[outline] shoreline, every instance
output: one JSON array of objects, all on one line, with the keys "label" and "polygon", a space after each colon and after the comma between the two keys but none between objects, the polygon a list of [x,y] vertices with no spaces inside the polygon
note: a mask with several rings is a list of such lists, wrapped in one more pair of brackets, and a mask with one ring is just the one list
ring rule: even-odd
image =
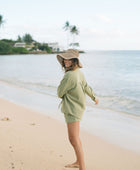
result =
[{"label": "shoreline", "polygon": [[[58,120],[54,119],[48,115],[45,115],[40,112],[35,111],[31,109],[16,104],[4,99],[0,98],[0,130],[1,128],[0,136],[1,140],[0,147],[0,169],[5,170],[11,169],[32,170],[65,170],[64,165],[68,163],[72,163],[75,158],[73,149],[69,143],[67,135],[67,129],[65,124]],[[119,147],[119,146],[111,144],[96,136],[92,135],[81,129],[80,135],[81,137],[85,155],[85,159],[87,170],[93,170],[91,169],[100,170],[134,170],[132,169],[139,170],[140,168],[140,155],[132,151],[125,149]]]},{"label": "shoreline", "polygon": [[[139,135],[140,127],[140,123],[139,125],[140,120],[138,117],[132,116],[106,109],[101,109],[97,107],[92,107],[93,102],[92,104],[91,102],[91,108],[88,104],[85,111],[85,112],[83,116],[83,120],[81,122],[81,128],[85,130],[89,133],[95,135],[104,140],[108,142],[119,146],[126,149],[131,150],[139,154],[140,154],[140,133]],[[38,93],[35,92],[25,88],[12,85],[0,84],[0,93],[2,98],[4,98],[9,101],[9,100],[19,105],[30,108],[34,110],[42,113],[56,119],[61,121],[64,122],[64,117],[60,110],[58,107],[61,100],[54,96]]]},{"label": "shoreline", "polygon": [[[50,53],[49,53],[46,51],[28,51],[28,53],[0,53],[0,55],[22,55],[35,54],[55,54],[64,53],[67,51],[65,50],[61,51],[53,51]],[[78,50],[80,54],[81,53],[85,53],[85,51],[83,50]]]}]

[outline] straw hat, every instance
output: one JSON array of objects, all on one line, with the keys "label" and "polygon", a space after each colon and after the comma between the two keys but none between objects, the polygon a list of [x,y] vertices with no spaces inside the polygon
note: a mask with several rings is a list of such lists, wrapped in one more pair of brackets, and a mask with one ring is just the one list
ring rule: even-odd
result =
[{"label": "straw hat", "polygon": [[60,64],[62,65],[63,60],[66,59],[71,59],[75,58],[78,59],[80,69],[81,67],[82,69],[82,65],[79,60],[79,54],[78,50],[70,49],[69,49],[64,53],[57,54],[57,58]]}]

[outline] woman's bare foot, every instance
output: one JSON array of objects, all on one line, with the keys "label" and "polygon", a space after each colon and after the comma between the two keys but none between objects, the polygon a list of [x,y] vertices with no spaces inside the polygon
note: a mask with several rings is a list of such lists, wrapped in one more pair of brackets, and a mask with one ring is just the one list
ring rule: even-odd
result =
[{"label": "woman's bare foot", "polygon": [[65,167],[68,168],[79,168],[79,163],[78,162],[74,162],[76,163],[66,165]]}]

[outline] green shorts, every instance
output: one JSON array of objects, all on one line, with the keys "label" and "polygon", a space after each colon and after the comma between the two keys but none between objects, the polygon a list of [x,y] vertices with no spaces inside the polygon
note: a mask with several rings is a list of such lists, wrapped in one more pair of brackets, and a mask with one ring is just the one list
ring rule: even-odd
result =
[{"label": "green shorts", "polygon": [[64,113],[64,115],[66,123],[70,123],[74,122],[81,121],[81,118],[78,118],[73,115]]}]

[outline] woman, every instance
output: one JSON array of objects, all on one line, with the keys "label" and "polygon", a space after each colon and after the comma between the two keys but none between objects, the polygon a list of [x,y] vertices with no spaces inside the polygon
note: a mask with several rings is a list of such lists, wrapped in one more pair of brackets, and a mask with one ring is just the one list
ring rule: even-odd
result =
[{"label": "woman", "polygon": [[85,94],[86,94],[91,97],[91,99],[96,103],[94,104],[98,104],[98,99],[96,98],[94,93],[92,89],[87,83],[82,72],[81,72],[79,68],[83,68],[79,60],[79,52],[76,50],[70,49],[63,53],[59,54],[58,53],[57,58],[62,67],[65,71],[65,74],[57,90],[58,98],[59,96],[62,100],[61,104],[62,104],[61,110],[65,117],[65,120],[67,124],[69,140],[73,147],[76,155],[77,160],[73,164],[69,164],[64,167],[72,168],[75,167],[80,169],[78,170],[85,170],[84,156],[81,142],[79,136],[79,124],[82,118],[84,110],[85,110],[85,101],[86,103]]}]

